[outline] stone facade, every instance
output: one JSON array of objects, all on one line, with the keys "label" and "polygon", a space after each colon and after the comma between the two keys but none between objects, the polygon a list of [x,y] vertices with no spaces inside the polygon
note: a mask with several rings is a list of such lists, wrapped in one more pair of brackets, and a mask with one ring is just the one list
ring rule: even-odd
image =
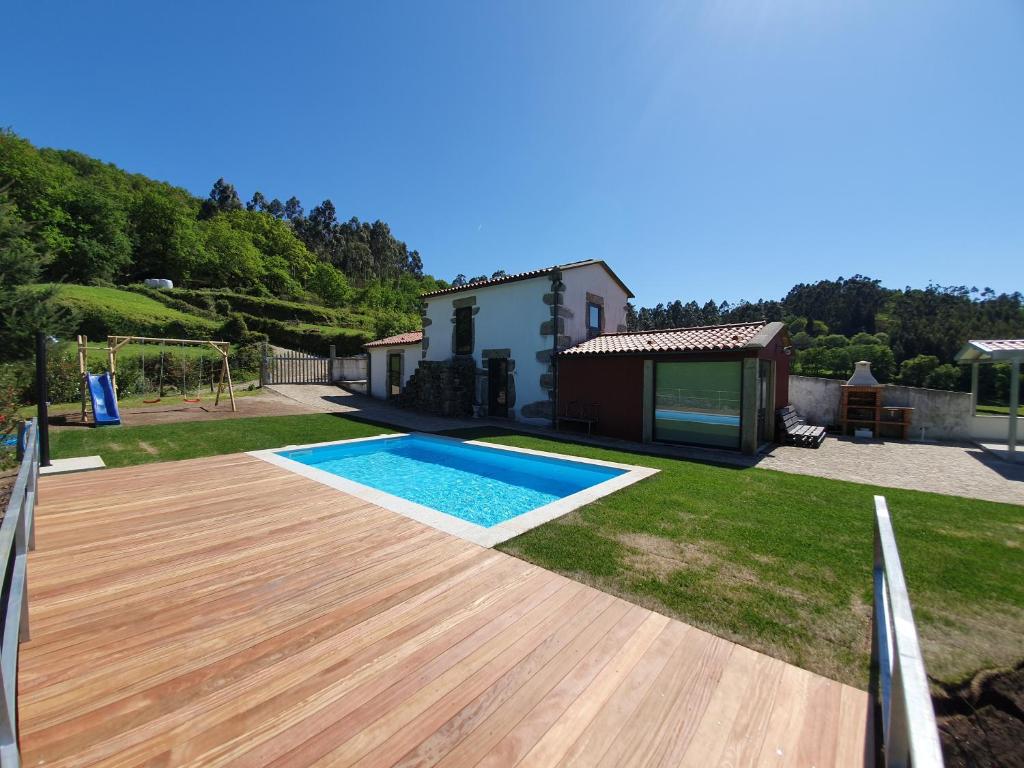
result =
[{"label": "stone facade", "polygon": [[458,356],[446,361],[431,361],[421,360],[416,370],[409,379],[400,398],[400,404],[426,413],[449,417],[469,417],[474,415],[474,394],[476,378],[476,367],[471,356]]}]

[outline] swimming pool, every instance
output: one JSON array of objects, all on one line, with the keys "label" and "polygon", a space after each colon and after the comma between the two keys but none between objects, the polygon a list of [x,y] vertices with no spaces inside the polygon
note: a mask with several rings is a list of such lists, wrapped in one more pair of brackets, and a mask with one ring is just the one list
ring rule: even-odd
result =
[{"label": "swimming pool", "polygon": [[431,525],[488,546],[515,535],[655,472],[647,468],[581,459],[429,435],[405,434],[252,453],[263,459]]},{"label": "swimming pool", "polygon": [[720,413],[710,413],[664,409],[657,409],[654,416],[659,420],[685,422],[740,427],[740,416]]}]

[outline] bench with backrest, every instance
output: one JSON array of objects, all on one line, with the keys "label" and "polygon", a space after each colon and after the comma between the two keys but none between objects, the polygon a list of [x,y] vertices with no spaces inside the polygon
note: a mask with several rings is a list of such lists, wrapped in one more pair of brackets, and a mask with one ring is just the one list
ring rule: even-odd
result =
[{"label": "bench with backrest", "polygon": [[597,403],[582,404],[578,401],[569,401],[561,413],[557,415],[557,425],[559,428],[562,422],[578,423],[586,426],[588,435],[590,435],[594,424],[598,422],[598,411],[599,407]]},{"label": "bench with backrest", "polygon": [[778,410],[777,415],[778,431],[782,440],[786,444],[812,448],[820,447],[825,438],[825,427],[809,425],[799,415],[794,407],[790,405]]}]

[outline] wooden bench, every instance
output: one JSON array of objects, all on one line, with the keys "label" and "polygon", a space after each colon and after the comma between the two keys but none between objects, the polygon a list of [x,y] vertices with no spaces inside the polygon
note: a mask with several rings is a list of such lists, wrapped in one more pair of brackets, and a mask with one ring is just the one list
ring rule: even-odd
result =
[{"label": "wooden bench", "polygon": [[777,411],[777,418],[778,430],[785,444],[811,448],[818,448],[825,439],[825,427],[808,425],[799,415],[793,406],[787,406]]},{"label": "wooden bench", "polygon": [[556,428],[560,428],[562,422],[576,423],[586,425],[588,437],[591,434],[593,426],[598,422],[598,413],[599,407],[597,403],[581,404],[577,401],[570,401],[562,413],[556,416]]}]

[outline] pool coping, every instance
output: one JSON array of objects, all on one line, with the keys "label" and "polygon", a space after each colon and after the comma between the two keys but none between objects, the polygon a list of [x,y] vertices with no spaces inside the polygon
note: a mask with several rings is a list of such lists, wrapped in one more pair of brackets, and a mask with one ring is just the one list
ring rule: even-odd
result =
[{"label": "pool coping", "polygon": [[[401,432],[342,440],[286,446],[280,448],[251,451],[247,454],[426,525],[479,545],[489,548],[564,515],[578,508],[658,473],[657,469],[517,447],[501,445],[477,440],[466,440],[420,432]],[[485,447],[491,449],[625,470],[619,475],[490,527],[485,527],[406,499],[301,463],[280,455],[284,451],[415,436],[433,440]]]}]

